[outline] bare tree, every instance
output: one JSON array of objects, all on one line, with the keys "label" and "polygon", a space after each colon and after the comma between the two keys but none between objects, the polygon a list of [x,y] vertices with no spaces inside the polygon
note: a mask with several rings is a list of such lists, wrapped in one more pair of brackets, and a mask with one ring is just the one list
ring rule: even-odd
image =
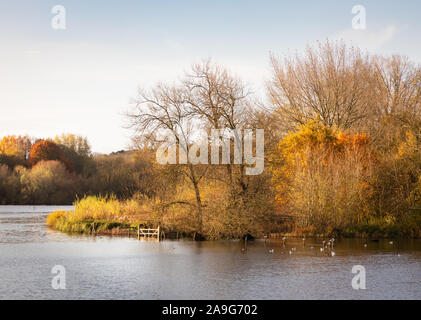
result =
[{"label": "bare tree", "polygon": [[376,110],[378,114],[385,115],[406,113],[412,116],[419,116],[421,111],[420,107],[421,99],[421,70],[405,57],[398,55],[394,55],[389,58],[381,57],[377,56],[373,58],[373,63],[375,67],[375,71],[373,79],[375,80],[374,89],[377,95],[378,102],[377,103],[378,110]]},{"label": "bare tree", "polygon": [[331,42],[327,41],[323,44],[319,44],[317,48],[307,47],[304,56],[297,55],[282,59],[271,55],[272,79],[267,86],[271,101],[284,121],[285,130],[293,129],[297,124],[303,125],[309,120],[319,116],[323,124],[329,127],[334,127],[346,129],[358,124],[367,114],[371,103],[368,97],[369,84],[367,80],[369,73],[368,56],[361,53],[360,49],[353,47],[348,47],[342,42]]},{"label": "bare tree", "polygon": [[[164,130],[170,133],[176,142],[179,148],[185,148],[183,151],[187,154],[189,153],[190,143],[189,145],[192,125],[192,119],[189,115],[185,99],[185,90],[180,87],[158,84],[155,88],[148,92],[143,90],[139,90],[134,109],[127,114],[131,127],[135,129],[135,133],[149,139],[154,139],[155,141],[164,142],[159,140],[159,131]],[[183,172],[187,178],[191,181],[195,192],[197,212],[196,216],[198,232],[202,234],[202,203],[199,186],[200,181],[203,176],[197,174],[194,166],[189,162],[183,167],[187,167]]]},{"label": "bare tree", "polygon": [[[201,63],[193,65],[190,72],[186,76],[183,83],[187,90],[186,102],[188,103],[190,114],[203,121],[205,127],[216,129],[230,129],[233,131],[244,128],[247,123],[247,114],[250,109],[250,104],[249,97],[250,93],[240,79],[236,78],[225,69],[209,60],[205,60]],[[237,165],[239,172],[238,184],[243,193],[247,189],[247,185],[244,171],[245,167],[242,160],[242,164]],[[234,195],[234,172],[235,167],[232,160],[226,167],[231,187]]]},{"label": "bare tree", "polygon": [[400,134],[405,131],[410,130],[421,138],[420,134],[421,125],[420,121],[421,111],[421,68],[417,67],[405,57],[398,55],[394,55],[390,57],[383,57],[377,56],[373,58],[374,69],[371,87],[373,96],[372,100],[375,101],[372,120],[370,119],[371,134],[378,139],[384,140]]}]

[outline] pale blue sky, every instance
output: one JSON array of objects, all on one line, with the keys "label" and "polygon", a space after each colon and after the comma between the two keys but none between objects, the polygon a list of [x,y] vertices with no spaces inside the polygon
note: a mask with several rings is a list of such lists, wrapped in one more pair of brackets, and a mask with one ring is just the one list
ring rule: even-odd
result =
[{"label": "pale blue sky", "polygon": [[[159,81],[174,81],[192,63],[208,57],[227,66],[244,79],[258,92],[262,92],[263,83],[268,74],[268,59],[270,51],[281,54],[300,50],[317,40],[345,38],[375,53],[389,54],[398,53],[407,55],[414,61],[421,62],[421,4],[420,0],[406,1],[339,1],[335,0],[313,1],[209,1],[199,0],[146,1],[32,0],[0,0],[0,136],[11,134],[27,134],[39,137],[47,137],[70,132],[87,136],[95,152],[109,152],[126,148],[129,143],[130,131],[123,129],[124,119],[121,115],[129,106],[129,99],[135,95],[137,86],[150,86]],[[60,31],[51,29],[51,7],[62,4],[67,10],[67,30]],[[359,31],[351,29],[352,7],[358,4],[365,5],[367,12],[367,30]]]}]

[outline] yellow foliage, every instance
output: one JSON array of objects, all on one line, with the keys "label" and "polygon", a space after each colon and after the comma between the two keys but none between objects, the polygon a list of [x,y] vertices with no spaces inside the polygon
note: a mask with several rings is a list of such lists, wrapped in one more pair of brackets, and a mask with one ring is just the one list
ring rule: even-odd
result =
[{"label": "yellow foliage", "polygon": [[299,128],[297,132],[290,132],[279,144],[271,159],[272,181],[275,192],[275,198],[282,211],[300,215],[303,221],[302,228],[319,221],[321,226],[333,225],[354,219],[359,219],[362,211],[363,197],[371,187],[365,180],[375,159],[368,136],[364,134],[349,135],[343,132],[338,132],[322,124],[319,119],[315,118]]},{"label": "yellow foliage", "polygon": [[17,156],[23,158],[25,158],[25,153],[30,147],[30,141],[28,137],[24,136],[17,136],[14,135],[10,136],[4,136],[0,142],[0,154],[5,154],[11,156]]},{"label": "yellow foliage", "polygon": [[74,211],[65,212],[61,211],[57,211],[50,214],[47,218],[47,225],[54,226],[59,219],[63,218],[70,223],[74,223],[92,221],[123,221],[132,222],[137,219],[143,214],[143,219],[147,218],[145,207],[140,204],[138,200],[132,199],[124,201],[120,201],[114,196],[89,196],[79,200],[74,203]]},{"label": "yellow foliage", "polygon": [[65,218],[68,213],[69,212],[59,210],[59,211],[52,212],[47,218],[46,220],[46,224],[49,226],[55,226],[55,225],[59,219]]}]

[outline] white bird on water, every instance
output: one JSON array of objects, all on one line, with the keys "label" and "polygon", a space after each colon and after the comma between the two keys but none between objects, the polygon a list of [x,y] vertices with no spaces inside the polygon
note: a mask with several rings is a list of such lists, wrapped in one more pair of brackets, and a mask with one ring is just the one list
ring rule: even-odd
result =
[{"label": "white bird on water", "polygon": [[335,252],[333,251],[331,251],[331,255],[332,257],[335,256]]},{"label": "white bird on water", "polygon": [[269,252],[269,253],[273,254],[274,253],[274,249],[270,249]]},{"label": "white bird on water", "polygon": [[390,241],[389,244],[392,245],[393,243],[393,241]]}]

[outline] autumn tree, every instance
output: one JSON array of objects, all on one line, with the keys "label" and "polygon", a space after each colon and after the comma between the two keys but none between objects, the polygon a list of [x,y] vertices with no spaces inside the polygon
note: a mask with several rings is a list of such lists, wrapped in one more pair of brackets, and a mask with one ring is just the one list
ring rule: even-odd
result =
[{"label": "autumn tree", "polygon": [[73,162],[75,170],[78,174],[82,174],[84,176],[91,176],[95,169],[94,163],[92,160],[92,156],[91,147],[86,137],[81,136],[73,134],[64,134],[55,137],[54,142],[59,145],[62,150],[65,157]]},{"label": "autumn tree", "polygon": [[121,153],[108,155],[98,155],[93,158],[96,169],[95,174],[88,178],[87,182],[90,189],[90,193],[105,195],[114,195],[120,199],[127,199],[137,195],[142,195],[148,197],[153,197],[157,191],[160,182],[157,176],[157,171],[154,164],[154,158],[155,154],[152,151],[143,149],[144,150],[129,151]]},{"label": "autumn tree", "polygon": [[0,165],[0,204],[2,205],[19,204],[19,200],[20,186],[17,178],[9,168],[5,165]]},{"label": "autumn tree", "polygon": [[322,232],[364,222],[369,212],[369,198],[371,190],[370,182],[373,165],[375,161],[375,154],[370,144],[370,139],[365,135],[347,135],[329,128],[317,118],[301,126],[297,132],[292,132],[279,142],[278,148],[273,155],[271,160],[274,186],[279,207],[285,213],[295,215],[299,226],[305,227],[312,226]]},{"label": "autumn tree", "polygon": [[367,118],[366,126],[377,146],[380,160],[375,172],[375,181],[376,191],[374,195],[377,204],[372,210],[383,219],[402,223],[410,218],[417,206],[413,201],[412,195],[414,194],[421,171],[421,68],[406,57],[399,55],[394,55],[389,57],[377,56],[372,57],[373,71],[371,82],[371,91],[372,99],[375,103],[373,107],[372,117]]},{"label": "autumn tree", "polygon": [[380,217],[402,222],[406,220],[413,212],[412,210],[419,207],[413,196],[419,191],[419,180],[421,176],[421,143],[413,132],[408,130],[404,138],[399,142],[397,147],[385,153],[383,149],[380,150],[382,156],[376,169],[374,183],[377,189],[374,195],[377,206],[373,209]]},{"label": "autumn tree", "polygon": [[0,143],[0,163],[7,165],[11,169],[17,165],[25,165],[26,162],[29,155],[30,149],[32,144],[31,139],[27,136],[19,136],[12,135],[3,137]]},{"label": "autumn tree", "polygon": [[39,160],[30,170],[22,170],[20,174],[20,178],[22,186],[22,199],[25,203],[45,205],[70,204],[73,202],[77,193],[76,187],[77,189],[76,177],[71,175],[62,161],[52,160],[47,161],[43,160]]},{"label": "autumn tree", "polygon": [[56,160],[61,162],[65,165],[67,170],[71,172],[74,171],[74,167],[73,162],[65,157],[63,152],[61,148],[55,143],[51,141],[47,140],[41,140],[33,145],[31,149],[28,161],[30,166],[32,167],[38,163],[38,162],[43,161]]}]

